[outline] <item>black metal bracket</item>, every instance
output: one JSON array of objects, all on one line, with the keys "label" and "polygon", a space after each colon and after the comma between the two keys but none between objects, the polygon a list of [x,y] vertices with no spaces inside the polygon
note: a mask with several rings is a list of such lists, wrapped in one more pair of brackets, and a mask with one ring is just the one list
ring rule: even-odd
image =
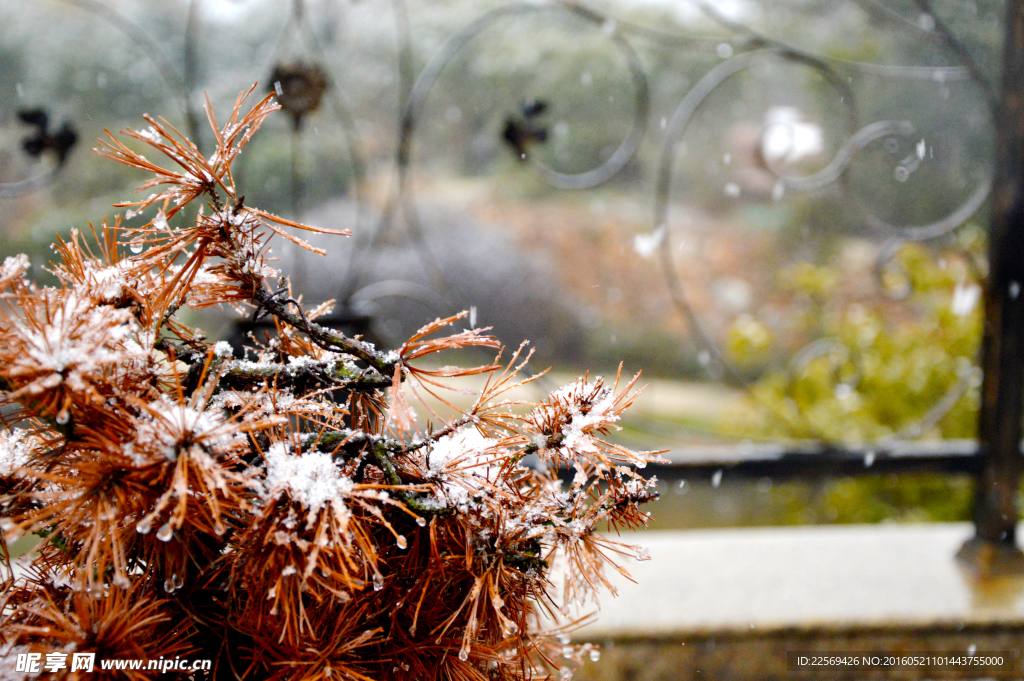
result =
[{"label": "black metal bracket", "polygon": [[1016,527],[1020,517],[1019,496],[1022,467],[1020,447],[1024,409],[1024,297],[1021,289],[1024,284],[1024,107],[1024,0],[1010,0],[1006,6],[1002,91],[997,110],[995,173],[989,243],[990,274],[985,293],[985,321],[982,345],[982,368],[984,372],[979,422],[980,466],[977,476],[974,516],[976,535],[959,552],[958,557],[968,570],[980,576],[1007,573],[1024,573],[1024,555],[1016,544]]}]

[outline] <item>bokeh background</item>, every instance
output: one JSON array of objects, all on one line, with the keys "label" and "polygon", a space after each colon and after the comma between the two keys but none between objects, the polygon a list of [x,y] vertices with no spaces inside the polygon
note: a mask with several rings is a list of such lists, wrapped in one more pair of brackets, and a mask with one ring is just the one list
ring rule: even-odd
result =
[{"label": "bokeh background", "polygon": [[[535,350],[533,370],[552,369],[536,386],[551,389],[584,369],[605,375],[642,370],[649,386],[615,436],[628,445],[686,455],[687,447],[809,440],[853,444],[974,437],[980,378],[977,365],[993,130],[992,107],[999,78],[1002,2],[836,0],[693,2],[621,0],[588,3],[394,0],[0,0],[0,255],[27,252],[43,282],[52,238],[125,213],[111,204],[128,199],[142,177],[89,151],[106,130],[144,128],[143,113],[162,116],[206,150],[213,144],[201,105],[206,97],[222,119],[242,89],[320,101],[276,116],[240,157],[235,174],[249,204],[321,226],[353,229],[354,237],[320,239],[326,258],[279,244],[280,266],[307,303],[335,299],[337,324],[393,348],[426,321],[463,310],[513,348],[526,338]],[[671,480],[652,510],[654,528],[969,519],[971,481],[957,476],[870,476],[825,482]],[[241,316],[226,309],[192,319],[213,338],[239,338]],[[78,142],[60,146],[65,124]]]}]

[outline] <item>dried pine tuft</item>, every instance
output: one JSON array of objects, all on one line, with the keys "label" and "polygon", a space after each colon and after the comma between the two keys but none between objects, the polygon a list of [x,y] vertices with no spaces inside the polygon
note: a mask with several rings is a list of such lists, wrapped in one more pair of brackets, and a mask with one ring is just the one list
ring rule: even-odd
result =
[{"label": "dried pine tuft", "polygon": [[[4,517],[1,645],[7,653],[96,652],[99,658],[198,657],[213,660],[212,679],[468,680],[566,678],[589,647],[565,646],[554,637],[572,628],[560,610],[593,596],[613,555],[643,559],[643,551],[596,533],[599,529],[642,526],[648,518],[637,506],[654,498],[653,484],[636,473],[657,456],[611,444],[605,436],[636,396],[635,383],[581,378],[535,405],[509,399],[528,357],[519,348],[506,363],[496,340],[480,329],[439,336],[463,315],[428,323],[397,351],[385,352],[316,323],[328,307],[305,312],[270,263],[268,243],[274,234],[314,250],[292,231],[328,232],[245,205],[232,177],[231,164],[276,106],[271,95],[243,115],[244,92],[222,129],[206,104],[218,147],[209,159],[165,120],[148,118],[149,129],[122,133],[167,158],[160,166],[110,135],[98,153],[151,175],[140,187],[149,197],[119,206],[156,215],[142,227],[127,228],[120,219],[56,244],[59,287],[41,287],[26,279],[27,257],[8,257],[0,268],[0,396],[10,415],[0,435],[0,510]],[[224,304],[275,320],[279,334],[239,361],[226,343],[211,344],[177,317],[180,311]],[[483,384],[472,406],[430,426],[418,423],[403,390],[442,397],[450,379],[473,375]],[[494,349],[496,359],[482,366],[437,368],[434,354],[471,347]],[[13,573],[5,542],[33,533],[45,538],[25,569]],[[558,471],[574,475],[563,490]]]}]

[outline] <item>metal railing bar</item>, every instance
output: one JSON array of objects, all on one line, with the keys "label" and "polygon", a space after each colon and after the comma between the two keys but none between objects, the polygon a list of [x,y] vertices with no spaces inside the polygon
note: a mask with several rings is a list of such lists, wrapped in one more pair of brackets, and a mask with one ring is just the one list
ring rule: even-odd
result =
[{"label": "metal railing bar", "polygon": [[892,473],[914,473],[975,474],[980,466],[977,441],[965,439],[930,441],[892,441],[867,445],[841,445],[813,442],[725,445],[698,445],[675,448],[662,455],[666,463],[648,465],[646,471],[664,479],[713,479],[717,476],[749,478],[815,478],[848,477]]}]

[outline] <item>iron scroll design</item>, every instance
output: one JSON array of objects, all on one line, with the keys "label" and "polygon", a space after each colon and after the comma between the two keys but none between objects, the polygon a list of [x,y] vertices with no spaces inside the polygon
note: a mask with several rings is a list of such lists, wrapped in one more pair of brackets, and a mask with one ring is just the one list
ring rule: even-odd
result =
[{"label": "iron scroll design", "polygon": [[[287,20],[283,23],[272,60],[277,58],[286,40],[296,39],[326,78],[326,100],[346,139],[354,189],[356,240],[345,272],[341,303],[344,308],[374,296],[404,295],[428,301],[432,307],[465,304],[432,257],[417,210],[417,198],[411,178],[413,150],[428,96],[441,74],[477,35],[514,17],[551,12],[567,14],[600,31],[625,60],[632,88],[632,115],[627,130],[615,150],[597,166],[579,173],[563,173],[532,157],[528,163],[542,181],[559,190],[592,189],[615,178],[634,159],[647,135],[652,108],[650,78],[634,43],[642,40],[670,49],[726,42],[732,54],[711,68],[676,104],[661,143],[652,197],[651,234],[658,240],[661,275],[672,303],[701,347],[708,352],[730,381],[741,386],[746,382],[708,331],[691,303],[673,257],[669,216],[677,145],[705,101],[727,81],[760,65],[783,62],[812,69],[839,93],[845,110],[845,140],[824,168],[807,176],[788,175],[770,163],[766,164],[782,193],[811,192],[831,185],[845,189],[849,169],[860,151],[881,139],[894,136],[909,138],[916,133],[912,122],[900,120],[861,121],[854,93],[845,76],[851,72],[887,78],[976,83],[985,93],[991,116],[996,98],[992,85],[950,28],[937,18],[927,31],[875,0],[855,0],[863,9],[906,29],[936,38],[955,63],[948,66],[890,65],[868,63],[819,54],[770,37],[725,16],[710,3],[697,0],[695,4],[732,37],[691,35],[624,21],[573,0],[510,3],[487,11],[444,40],[416,75],[412,32],[405,0],[390,0],[396,28],[400,115],[394,159],[395,180],[377,219],[372,218],[363,190],[367,162],[360,150],[351,109],[308,17],[303,0],[292,0]],[[58,0],[91,12],[111,24],[139,45],[154,62],[168,90],[181,97],[190,129],[196,127],[191,103],[194,98],[198,19],[196,0],[190,0],[182,74],[160,48],[138,25],[97,0]],[[879,253],[878,273],[903,243],[932,240],[956,230],[985,205],[991,190],[992,174],[983,177],[964,202],[944,216],[926,224],[894,225],[861,204],[863,225],[886,241]],[[401,217],[409,237],[426,269],[433,274],[434,291],[406,282],[375,285],[366,281],[369,256]],[[297,210],[302,191],[299,165],[293,156],[293,200]],[[947,409],[964,390],[964,378],[935,407]],[[36,181],[7,190],[16,193],[41,187],[43,183]],[[927,0],[915,0],[920,10],[935,17]],[[925,419],[932,422],[937,415],[929,411]],[[304,132],[296,125],[295,139]]]}]

